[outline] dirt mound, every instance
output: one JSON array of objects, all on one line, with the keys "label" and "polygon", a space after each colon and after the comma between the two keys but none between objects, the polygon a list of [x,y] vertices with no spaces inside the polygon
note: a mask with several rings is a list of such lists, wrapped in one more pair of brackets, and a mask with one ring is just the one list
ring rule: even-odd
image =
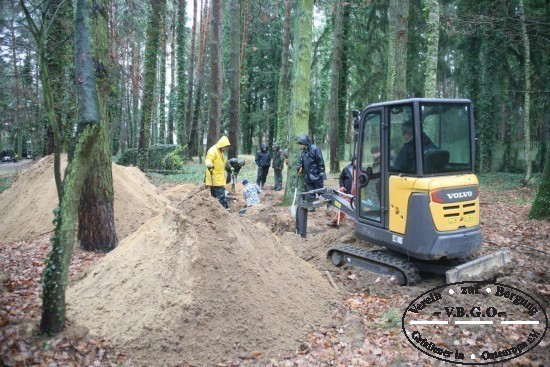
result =
[{"label": "dirt mound", "polygon": [[209,366],[221,361],[254,356],[266,359],[280,353],[293,351],[302,337],[315,325],[326,323],[335,294],[327,281],[308,264],[286,250],[265,225],[245,220],[236,213],[228,214],[207,190],[190,190],[188,197],[181,197],[160,215],[145,223],[139,230],[128,237],[87,274],[85,278],[70,287],[68,295],[69,319],[85,326],[94,334],[103,335],[140,363],[146,365],[172,365],[186,361]]},{"label": "dirt mound", "polygon": [[[58,201],[53,170],[53,156],[47,156],[21,173],[21,174],[10,188],[0,194],[0,213],[3,213],[3,218],[0,224],[0,238],[2,242],[29,241],[40,235],[52,232],[54,228],[52,222],[54,218],[53,211],[58,206]],[[122,239],[140,227],[145,221],[158,214],[167,203],[166,199],[157,193],[156,189],[139,169],[134,167],[125,167],[113,164],[113,174],[115,198],[115,225],[119,239]],[[65,156],[61,163],[63,172],[67,165]]]}]

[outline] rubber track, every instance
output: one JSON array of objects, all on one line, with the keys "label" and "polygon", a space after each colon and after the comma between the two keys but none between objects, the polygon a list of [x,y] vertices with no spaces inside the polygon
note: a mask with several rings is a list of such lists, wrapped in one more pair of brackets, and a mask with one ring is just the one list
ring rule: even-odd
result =
[{"label": "rubber track", "polygon": [[343,253],[344,255],[348,255],[368,261],[377,263],[401,272],[406,277],[406,286],[413,286],[420,282],[421,278],[417,269],[412,263],[403,258],[397,256],[387,250],[368,250],[345,244],[337,244],[330,248],[327,254],[332,254],[333,251],[337,251]]}]

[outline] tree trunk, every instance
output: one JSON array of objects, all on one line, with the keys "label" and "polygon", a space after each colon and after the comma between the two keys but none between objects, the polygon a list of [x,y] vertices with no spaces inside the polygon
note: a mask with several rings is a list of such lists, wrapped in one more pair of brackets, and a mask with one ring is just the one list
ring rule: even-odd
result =
[{"label": "tree trunk", "polygon": [[222,60],[221,44],[222,38],[221,34],[222,28],[222,0],[213,0],[212,5],[211,30],[210,39],[210,73],[211,81],[210,104],[210,111],[209,126],[207,142],[207,147],[211,146],[219,140],[221,128],[221,111],[223,83],[221,66]]},{"label": "tree trunk", "polygon": [[241,62],[239,48],[241,44],[240,26],[241,28],[240,0],[231,0],[231,49],[230,53],[231,57],[230,80],[230,91],[229,116],[230,123],[229,138],[231,144],[228,150],[228,154],[229,158],[238,157],[239,137],[240,101],[240,72]]},{"label": "tree trunk", "polygon": [[388,69],[387,90],[389,100],[406,98],[406,79],[408,27],[409,4],[409,0],[390,0],[389,17],[389,36],[388,59]]},{"label": "tree trunk", "polygon": [[241,64],[240,75],[244,75],[244,67],[245,65],[244,60],[246,60],[246,49],[248,37],[248,27],[249,23],[248,14],[248,0],[242,0],[243,2],[243,17],[244,25],[243,23],[242,41],[240,55]]},{"label": "tree trunk", "polygon": [[341,67],[338,98],[338,138],[339,142],[338,151],[338,161],[344,160],[345,156],[345,149],[347,140],[348,118],[349,115],[348,110],[348,59],[349,46],[350,22],[350,7],[348,3],[343,3],[343,14],[342,35],[343,39],[342,43],[341,60]]},{"label": "tree trunk", "polygon": [[89,158],[94,169],[86,178],[82,192],[78,213],[78,240],[84,250],[98,252],[108,252],[114,249],[118,243],[115,229],[114,206],[114,196],[109,128],[109,95],[112,88],[108,77],[110,70],[108,70],[109,60],[109,41],[107,13],[98,11],[97,9],[106,9],[108,5],[108,0],[95,0],[95,6],[92,12],[92,29],[94,62],[96,66],[97,95],[100,119],[100,133],[97,137],[94,151]]},{"label": "tree trunk", "polygon": [[30,30],[36,42],[38,50],[37,51],[38,65],[43,96],[46,112],[50,126],[53,132],[54,144],[54,179],[55,179],[59,202],[61,202],[63,195],[63,182],[61,177],[60,156],[62,141],[61,132],[55,112],[55,106],[51,83],[46,62],[47,56],[47,52],[45,42],[46,35],[45,34],[46,30],[43,23],[38,27],[32,18],[23,0],[20,0],[20,4],[24,12]]},{"label": "tree trunk", "polygon": [[186,131],[185,120],[185,106],[186,94],[185,83],[186,73],[185,69],[186,41],[186,29],[185,25],[186,21],[186,0],[179,0],[178,4],[177,23],[177,29],[176,33],[177,39],[176,43],[177,83],[177,94],[175,113],[177,144],[183,146],[185,146],[187,142],[188,132]]},{"label": "tree trunk", "polygon": [[288,134],[289,128],[288,124],[289,120],[288,118],[289,100],[288,92],[289,86],[289,60],[290,38],[290,28],[291,0],[285,0],[285,14],[283,36],[283,40],[281,62],[281,66],[278,89],[277,136],[276,140],[286,148],[290,143],[289,135]]},{"label": "tree trunk", "polygon": [[526,171],[524,179],[524,184],[528,184],[531,178],[532,172],[531,149],[530,117],[530,103],[531,83],[530,72],[531,74],[530,49],[529,38],[526,27],[524,5],[524,0],[519,0],[520,20],[523,43],[524,55],[524,68],[525,88],[524,111],[523,115],[524,137],[524,141],[525,149],[524,147],[525,167]]},{"label": "tree trunk", "polygon": [[550,147],[547,143],[545,163],[540,185],[536,196],[531,208],[529,215],[530,218],[542,220],[550,220]]},{"label": "tree trunk", "polygon": [[170,71],[171,75],[171,82],[169,102],[168,129],[167,133],[167,137],[166,144],[174,144],[174,125],[175,105],[175,101],[177,97],[177,92],[175,86],[175,45],[176,23],[176,10],[173,10],[171,17],[172,20],[171,25],[171,40],[170,63],[171,67]]},{"label": "tree trunk", "polygon": [[47,259],[43,275],[43,293],[42,316],[40,326],[41,333],[54,334],[61,332],[64,328],[66,310],[65,305],[65,293],[68,281],[68,271],[74,243],[77,214],[81,194],[85,179],[92,166],[91,155],[95,149],[95,143],[100,131],[100,116],[95,81],[95,65],[92,57],[91,36],[88,26],[91,21],[91,11],[92,5],[90,0],[77,0],[75,15],[75,73],[77,84],[79,115],[79,124],[82,128],[75,149],[73,159],[69,162],[65,182],[65,189],[61,203],[61,207],[55,221],[56,225],[54,235],[52,239],[52,249]]},{"label": "tree trunk", "polygon": [[188,131],[190,138],[187,143],[187,157],[192,158],[193,156],[190,148],[191,142],[191,132],[193,124],[192,119],[193,98],[195,65],[195,52],[196,34],[197,12],[197,0],[193,0],[193,18],[192,22],[191,43],[190,48],[189,67],[188,78],[189,76],[188,87],[187,103],[186,114],[186,127]]},{"label": "tree trunk", "polygon": [[144,86],[143,91],[143,106],[142,110],[140,132],[138,150],[138,165],[142,171],[146,171],[149,164],[148,160],[150,141],[152,118],[152,113],[154,109],[154,89],[156,83],[157,65],[157,54],[159,49],[160,23],[161,15],[165,8],[166,0],[151,0],[152,11],[150,17],[147,32],[147,37],[145,55]]},{"label": "tree trunk", "polygon": [[425,79],[424,96],[427,98],[433,98],[437,97],[437,80],[439,45],[439,25],[440,11],[439,0],[424,0],[424,8],[428,10],[427,29],[426,33],[427,43],[427,49],[425,73]]},{"label": "tree trunk", "polygon": [[333,45],[332,66],[332,70],[329,107],[330,133],[329,141],[330,141],[330,173],[336,173],[340,172],[338,156],[339,141],[338,140],[338,124],[339,120],[338,116],[339,88],[341,65],[342,32],[343,18],[343,4],[339,1],[335,6]]},{"label": "tree trunk", "polygon": [[201,14],[201,29],[199,41],[199,47],[197,71],[197,91],[195,94],[195,103],[193,111],[192,125],[190,131],[189,149],[191,156],[200,156],[199,151],[200,151],[199,146],[202,147],[203,143],[203,139],[201,134],[199,134],[199,125],[202,97],[202,88],[204,77],[204,51],[206,46],[206,42],[208,38],[209,22],[210,14],[208,10],[208,0],[203,4],[204,8]]},{"label": "tree trunk", "polygon": [[308,123],[310,107],[310,89],[312,33],[313,7],[313,0],[297,0],[295,28],[293,34],[294,45],[293,50],[293,68],[291,84],[290,118],[289,135],[291,138],[291,142],[288,147],[289,155],[289,168],[287,178],[287,183],[284,202],[288,204],[292,201],[297,173],[295,169],[299,160],[299,151],[294,143],[299,135],[308,134]]},{"label": "tree trunk", "polygon": [[17,144],[14,150],[20,159],[22,155],[22,150],[21,143],[22,133],[20,113],[22,107],[20,103],[20,79],[16,46],[17,44],[15,34],[15,26],[12,18],[11,30],[12,44],[12,58],[14,75],[15,93],[15,105],[13,127],[16,133]]},{"label": "tree trunk", "polygon": [[166,7],[161,15],[162,17],[161,50],[160,69],[159,92],[159,127],[158,142],[163,145],[166,141],[166,111],[165,113],[166,105],[166,67],[167,55],[166,24],[167,20],[166,13]]}]

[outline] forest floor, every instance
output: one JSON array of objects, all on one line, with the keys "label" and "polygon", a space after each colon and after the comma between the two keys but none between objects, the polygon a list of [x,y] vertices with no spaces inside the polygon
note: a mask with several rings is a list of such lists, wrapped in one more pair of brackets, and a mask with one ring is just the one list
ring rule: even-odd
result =
[{"label": "forest floor", "polygon": [[[262,204],[240,215],[236,212],[245,204],[240,196],[241,185],[237,183],[237,195],[229,197],[234,212],[227,214],[202,186],[154,181],[156,188],[135,168],[114,168],[115,192],[115,215],[121,243],[108,255],[85,252],[76,248],[71,262],[66,331],[54,337],[36,335],[41,312],[40,281],[45,259],[50,249],[48,227],[55,198],[43,199],[52,192],[39,190],[50,185],[51,161],[41,161],[24,171],[18,171],[14,180],[7,172],[0,172],[0,180],[12,186],[0,195],[0,211],[4,217],[0,222],[0,366],[143,366],[147,365],[178,366],[433,366],[445,364],[422,353],[408,342],[401,329],[401,317],[410,302],[430,289],[445,284],[441,277],[429,277],[414,287],[397,287],[395,279],[352,267],[335,268],[325,257],[327,249],[336,243],[356,243],[353,223],[345,218],[338,230],[325,225],[333,213],[322,208],[310,213],[306,240],[295,234],[289,207],[279,205],[284,193],[270,190],[271,181],[261,195]],[[549,265],[550,222],[527,219],[536,188],[508,184],[504,176],[495,175],[481,181],[481,226],[484,236],[481,254],[507,249],[511,251],[514,266],[499,274],[495,281],[525,290],[547,309],[550,299]],[[547,335],[536,348],[504,364],[512,366],[549,366],[550,360]],[[469,338],[488,338],[490,345],[492,336],[473,333]],[[337,178],[330,176],[326,186],[337,186]],[[253,177],[253,167],[249,168],[241,177]]]}]

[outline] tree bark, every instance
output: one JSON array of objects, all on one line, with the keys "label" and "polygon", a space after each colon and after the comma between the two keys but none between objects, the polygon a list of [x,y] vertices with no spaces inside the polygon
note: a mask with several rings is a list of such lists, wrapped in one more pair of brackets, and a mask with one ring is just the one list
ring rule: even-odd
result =
[{"label": "tree bark", "polygon": [[525,167],[526,171],[524,179],[524,184],[528,184],[531,178],[532,172],[531,149],[530,108],[531,78],[530,79],[531,67],[530,48],[529,37],[527,31],[525,17],[524,4],[524,0],[519,0],[520,20],[524,54],[524,78],[525,87],[524,110],[523,116],[524,138],[524,144],[525,146],[524,151]]},{"label": "tree bark", "polygon": [[338,156],[339,141],[338,140],[338,124],[339,120],[338,116],[339,88],[341,65],[342,32],[343,20],[343,4],[339,1],[335,6],[333,42],[332,70],[329,107],[330,133],[330,173],[336,173],[340,172]]},{"label": "tree bark", "polygon": [[407,45],[408,33],[409,0],[390,0],[389,17],[389,36],[388,59],[388,69],[387,90],[389,100],[406,98]]},{"label": "tree bark", "polygon": [[193,122],[192,123],[193,107],[193,96],[194,84],[195,62],[195,53],[197,14],[197,0],[193,0],[193,15],[191,37],[190,53],[189,62],[189,67],[188,78],[189,76],[188,87],[187,103],[186,114],[186,127],[188,131],[190,138],[187,142],[187,154],[189,158],[193,157],[190,147],[191,143],[191,133]]},{"label": "tree bark", "polygon": [[177,97],[177,91],[175,87],[175,54],[176,14],[177,12],[173,9],[171,17],[172,20],[171,25],[171,43],[170,60],[171,70],[170,68],[171,78],[170,94],[169,103],[169,109],[167,135],[166,144],[174,144],[174,134],[175,130],[174,125],[175,105],[175,101]]},{"label": "tree bark", "polygon": [[546,150],[546,154],[545,163],[540,185],[536,196],[531,208],[529,215],[530,218],[542,220],[550,220],[550,146],[547,146]]},{"label": "tree bark", "polygon": [[163,145],[166,141],[166,111],[165,113],[166,105],[166,69],[167,53],[166,24],[167,20],[166,13],[166,6],[161,15],[162,19],[161,48],[160,70],[159,91],[159,125],[158,142]]},{"label": "tree bark", "polygon": [[241,27],[240,0],[231,0],[231,49],[230,53],[231,57],[230,83],[230,92],[229,115],[230,122],[229,137],[231,144],[228,150],[228,154],[229,158],[238,157],[239,137],[240,102],[240,80],[241,76],[240,71],[241,65],[240,52],[239,48],[241,44],[241,40],[240,27]]},{"label": "tree bark", "polygon": [[207,0],[205,0],[203,11],[201,13],[201,29],[199,41],[199,47],[197,71],[197,91],[195,94],[195,103],[193,113],[192,124],[190,134],[189,149],[192,156],[198,156],[200,151],[199,146],[203,146],[203,141],[202,136],[199,132],[199,122],[202,99],[202,89],[204,77],[204,52],[208,36],[210,14]]},{"label": "tree bark", "polygon": [[99,9],[106,9],[108,5],[108,0],[95,0],[95,5],[92,13],[93,61],[96,66],[96,76],[98,104],[100,119],[100,132],[97,137],[95,148],[89,158],[94,169],[86,178],[82,191],[78,213],[78,240],[84,250],[98,252],[108,252],[114,249],[117,244],[114,213],[114,196],[111,155],[111,149],[109,129],[109,96],[111,89],[111,85],[109,81],[109,41],[107,12]]},{"label": "tree bark", "polygon": [[91,155],[95,148],[95,144],[100,131],[100,114],[95,81],[95,67],[92,55],[91,38],[90,30],[91,0],[77,0],[75,15],[75,72],[77,88],[79,111],[79,125],[82,131],[78,138],[73,157],[68,166],[65,182],[65,190],[60,205],[60,210],[55,221],[56,225],[54,235],[52,239],[52,249],[46,261],[43,277],[43,293],[42,316],[40,326],[41,333],[48,334],[56,334],[64,330],[66,308],[65,307],[65,293],[68,281],[68,272],[74,244],[77,213],[84,181],[92,166]]},{"label": "tree bark", "polygon": [[210,75],[211,81],[210,104],[210,111],[209,126],[207,142],[207,147],[213,146],[219,139],[221,130],[221,111],[223,83],[221,65],[222,61],[221,42],[222,38],[221,34],[222,22],[222,0],[213,0],[212,5],[211,30],[210,39]]},{"label": "tree bark", "polygon": [[284,202],[288,204],[292,201],[294,190],[296,186],[296,177],[297,173],[295,169],[299,160],[299,151],[294,143],[299,136],[308,133],[308,124],[310,108],[311,64],[312,31],[313,15],[313,0],[297,0],[295,28],[293,34],[294,45],[293,50],[293,66],[291,84],[290,119],[289,134],[291,138],[291,142],[288,147],[289,155],[289,168],[287,178],[287,183]]},{"label": "tree bark", "polygon": [[439,0],[424,0],[424,8],[428,11],[427,28],[426,34],[427,42],[427,49],[425,73],[425,79],[424,96],[427,98],[433,98],[437,97],[437,80],[439,45],[439,29],[440,9]]},{"label": "tree bark", "polygon": [[23,10],[30,30],[36,42],[38,48],[37,53],[39,73],[42,86],[42,91],[47,117],[53,132],[54,144],[54,177],[56,184],[58,199],[60,203],[63,196],[63,182],[61,175],[60,155],[62,142],[61,131],[56,115],[54,99],[49,72],[46,62],[47,56],[47,51],[45,42],[46,38],[45,34],[46,30],[44,24],[37,25],[32,18],[23,0],[20,0],[20,4]]},{"label": "tree bark", "polygon": [[[346,135],[349,124],[348,122],[350,114],[348,112],[348,88],[349,84],[348,79],[348,61],[349,59],[348,54],[350,47],[350,42],[349,38],[350,32],[350,8],[349,3],[345,2],[343,4],[343,14],[342,35],[343,39],[342,43],[341,60],[341,68],[339,85],[338,108],[338,137],[339,141],[338,152],[338,161],[344,160],[345,156],[345,145],[348,140]],[[350,148],[350,152],[354,151]]]},{"label": "tree bark", "polygon": [[289,146],[290,142],[288,133],[289,131],[288,120],[289,98],[288,94],[289,84],[289,60],[290,38],[290,24],[291,4],[291,0],[285,0],[285,13],[282,50],[280,75],[278,89],[278,111],[277,116],[278,120],[277,125],[277,141],[282,144],[285,148]]},{"label": "tree bark", "polygon": [[143,106],[142,110],[140,132],[138,150],[138,166],[143,171],[147,170],[149,163],[149,149],[151,141],[150,137],[151,135],[152,113],[154,109],[154,93],[156,81],[157,67],[157,55],[159,48],[160,18],[162,13],[165,8],[166,0],[151,0],[152,10],[148,25],[146,46],[143,97]]},{"label": "tree bark", "polygon": [[185,109],[186,91],[185,87],[186,77],[185,67],[186,43],[186,29],[185,25],[186,21],[186,0],[179,0],[178,5],[176,37],[177,36],[176,44],[177,82],[177,87],[176,112],[174,116],[176,123],[177,144],[184,147],[187,143],[188,131],[186,131],[185,120]]}]

